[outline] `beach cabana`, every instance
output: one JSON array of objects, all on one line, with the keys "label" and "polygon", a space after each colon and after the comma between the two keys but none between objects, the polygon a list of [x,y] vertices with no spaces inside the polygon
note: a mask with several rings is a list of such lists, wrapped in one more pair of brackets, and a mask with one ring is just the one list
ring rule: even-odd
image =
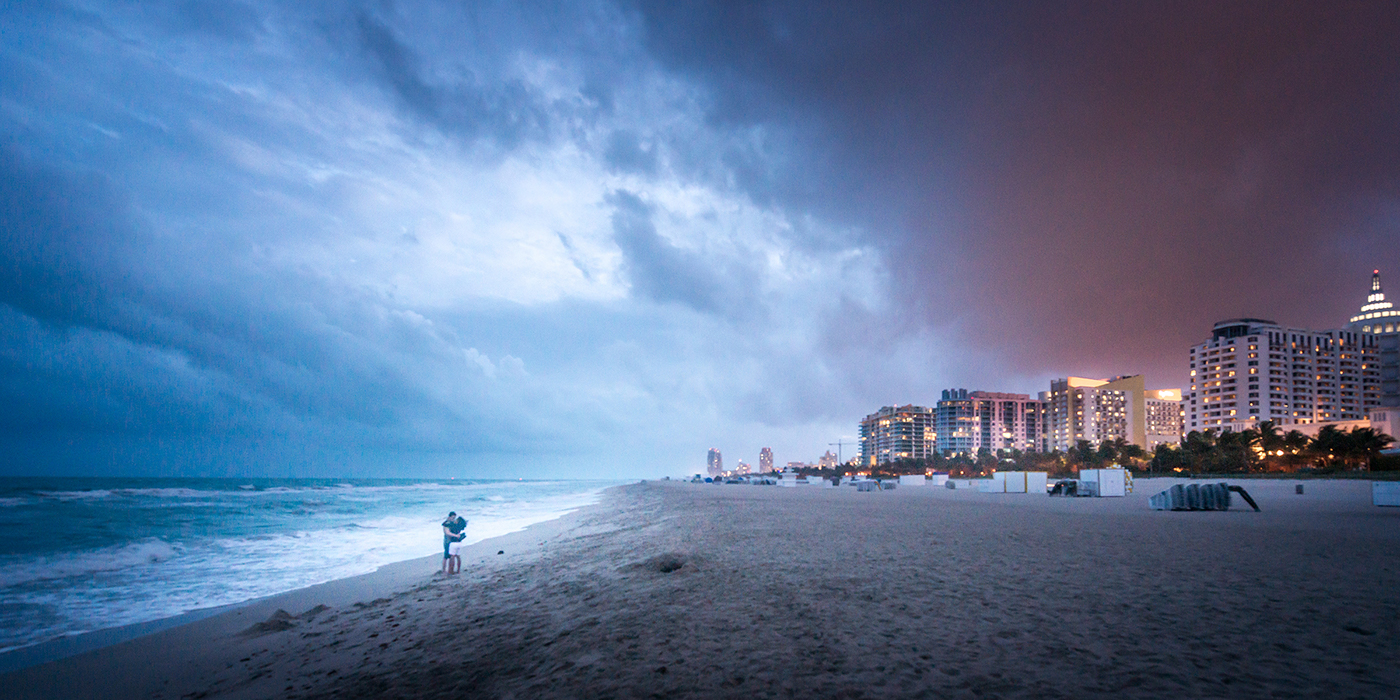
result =
[{"label": "beach cabana", "polygon": [[1126,470],[1120,467],[1114,468],[1080,470],[1078,479],[1080,493],[1091,496],[1106,497],[1124,497],[1129,490],[1130,479]]}]

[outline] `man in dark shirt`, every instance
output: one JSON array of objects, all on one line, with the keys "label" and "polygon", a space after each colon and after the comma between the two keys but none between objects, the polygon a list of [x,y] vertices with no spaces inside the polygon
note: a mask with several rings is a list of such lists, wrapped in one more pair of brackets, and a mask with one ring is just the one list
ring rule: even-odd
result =
[{"label": "man in dark shirt", "polygon": [[449,512],[446,520],[442,523],[444,532],[444,557],[442,571],[446,574],[460,573],[460,556],[459,552],[462,540],[464,540],[467,521],[454,512]]}]

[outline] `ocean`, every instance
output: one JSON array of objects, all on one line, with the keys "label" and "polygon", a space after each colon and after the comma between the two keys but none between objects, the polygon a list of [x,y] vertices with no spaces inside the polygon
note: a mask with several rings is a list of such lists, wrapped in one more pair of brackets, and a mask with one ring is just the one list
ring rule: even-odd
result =
[{"label": "ocean", "polygon": [[371,572],[383,565],[441,552],[441,523],[450,509],[469,519],[468,544],[515,531],[596,501],[603,488],[618,482],[560,481],[317,479],[0,478],[0,653],[59,637],[165,618],[200,609],[235,604],[336,579]]}]

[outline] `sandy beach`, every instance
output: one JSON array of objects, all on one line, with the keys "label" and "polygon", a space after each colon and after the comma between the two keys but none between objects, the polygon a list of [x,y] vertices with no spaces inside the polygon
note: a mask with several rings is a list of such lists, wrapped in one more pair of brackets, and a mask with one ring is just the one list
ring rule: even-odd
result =
[{"label": "sandy beach", "polygon": [[438,558],[428,557],[281,596],[129,641],[0,676],[8,698],[218,698],[971,697],[1395,697],[1400,677],[1400,509],[1371,507],[1368,482],[1309,481],[1300,497],[1291,481],[1244,481],[1264,512],[1156,512],[1146,498],[1177,481],[1141,480],[1127,499],[1069,499],[908,487],[889,492],[648,482],[610,489],[598,505],[468,549],[460,577],[437,576]]}]

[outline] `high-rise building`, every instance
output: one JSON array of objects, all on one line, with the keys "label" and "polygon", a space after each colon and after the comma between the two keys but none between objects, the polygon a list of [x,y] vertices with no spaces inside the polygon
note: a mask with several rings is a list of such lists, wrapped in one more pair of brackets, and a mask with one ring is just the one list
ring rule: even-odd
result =
[{"label": "high-rise building", "polygon": [[1159,444],[1177,445],[1184,434],[1184,411],[1182,401],[1182,393],[1179,389],[1147,390],[1144,397],[1145,418],[1145,449],[1152,450]]},{"label": "high-rise building", "polygon": [[928,457],[936,450],[935,413],[931,408],[910,405],[899,407],[882,407],[878,412],[869,415],[860,423],[861,464],[867,466],[882,464],[905,458],[920,459]]},{"label": "high-rise building", "polygon": [[720,476],[723,472],[723,465],[721,453],[718,448],[712,448],[708,450],[707,465],[707,471],[710,476]]},{"label": "high-rise building", "polygon": [[1281,424],[1303,424],[1364,419],[1370,408],[1380,405],[1380,370],[1377,366],[1377,335],[1359,329],[1315,330],[1287,328],[1267,319],[1230,319],[1215,324],[1211,338],[1189,350],[1190,389],[1185,398],[1185,431],[1213,429],[1241,431],[1265,419]]},{"label": "high-rise building", "polygon": [[942,399],[936,404],[936,450],[945,455],[975,455],[983,447],[994,453],[1000,450],[1049,451],[1046,436],[1046,403],[1025,394],[1017,394],[951,389],[942,391]]},{"label": "high-rise building", "polygon": [[1176,389],[1146,390],[1144,378],[1139,374],[1105,379],[1069,377],[1052,381],[1050,392],[1040,395],[1046,401],[1049,414],[1049,439],[1052,449],[1067,450],[1082,439],[1094,444],[1120,439],[1148,450],[1160,443],[1180,441],[1181,391]]},{"label": "high-rise building", "polygon": [[1142,376],[1119,378],[1112,380],[1071,377],[1053,380],[1046,399],[1050,409],[1050,433],[1052,448],[1064,451],[1075,446],[1079,440],[1086,440],[1093,444],[1122,438],[1130,442],[1145,442],[1145,433],[1140,441],[1131,440],[1128,415],[1134,392],[1140,398],[1144,390]]},{"label": "high-rise building", "polygon": [[768,447],[764,447],[760,449],[759,462],[760,473],[769,473],[774,471],[774,466],[772,450]]},{"label": "high-rise building", "polygon": [[1375,337],[1377,353],[1375,361],[1379,370],[1379,404],[1388,407],[1400,407],[1400,309],[1396,309],[1391,302],[1386,301],[1382,289],[1379,271],[1374,270],[1370,292],[1365,303],[1358,314],[1350,318],[1348,329]]}]

